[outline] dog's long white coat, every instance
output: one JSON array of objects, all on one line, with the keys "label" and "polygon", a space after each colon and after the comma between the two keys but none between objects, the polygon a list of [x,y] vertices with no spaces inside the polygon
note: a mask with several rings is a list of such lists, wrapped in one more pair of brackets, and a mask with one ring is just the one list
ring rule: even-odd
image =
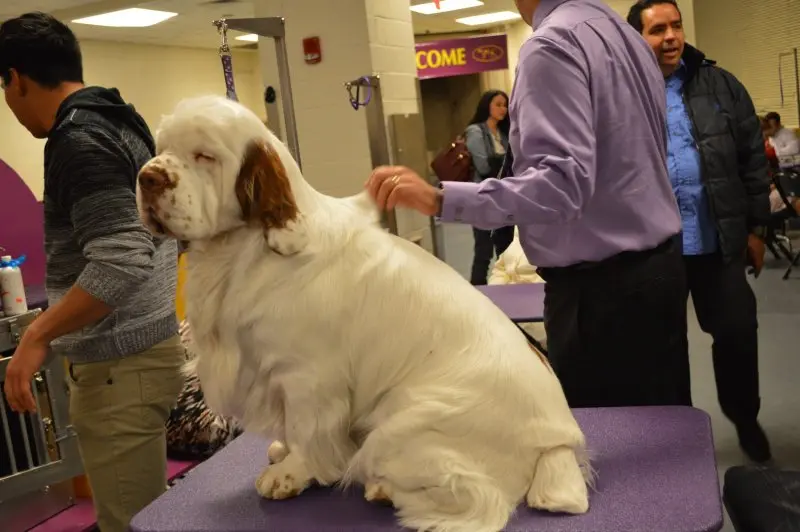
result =
[{"label": "dog's long white coat", "polygon": [[[186,100],[162,123],[157,139],[159,154],[151,163],[171,170],[175,183],[155,205],[171,235],[190,242],[186,303],[198,357],[195,364],[208,405],[219,414],[239,417],[247,429],[287,443],[288,455],[262,473],[256,488],[266,497],[281,498],[301,492],[313,479],[328,485],[344,480],[368,485],[368,497],[390,497],[404,525],[421,530],[477,532],[501,530],[520,501],[541,509],[582,513],[588,508],[584,438],[567,405],[558,380],[503,313],[456,272],[419,247],[382,231],[374,204],[365,194],[341,200],[319,194],[305,181],[285,146],[248,110],[223,98],[208,97]],[[267,240],[261,228],[244,225],[233,186],[249,141],[265,140],[279,155],[288,173],[301,217],[286,229],[270,231]],[[138,193],[143,220],[149,222],[149,207]]]}]

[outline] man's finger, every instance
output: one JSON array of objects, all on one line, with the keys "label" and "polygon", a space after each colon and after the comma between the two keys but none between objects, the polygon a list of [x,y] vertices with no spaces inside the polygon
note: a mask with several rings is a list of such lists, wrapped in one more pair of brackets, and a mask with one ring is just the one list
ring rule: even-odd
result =
[{"label": "man's finger", "polygon": [[380,182],[373,173],[369,178],[365,184],[365,187],[369,194],[374,198],[377,196],[378,186]]},{"label": "man's finger", "polygon": [[3,392],[5,396],[6,400],[13,409],[12,400],[12,385],[10,379],[7,374],[4,383],[3,388]]},{"label": "man's finger", "polygon": [[389,195],[387,199],[386,206],[386,211],[395,209],[398,204],[405,189],[404,190],[405,185],[401,184],[400,185],[394,186]]},{"label": "man's finger", "polygon": [[21,399],[24,406],[25,411],[31,413],[36,413],[36,403],[32,391],[32,387],[29,381],[22,389],[22,395]]},{"label": "man's finger", "polygon": [[6,376],[5,387],[5,391],[7,400],[11,409],[15,412],[21,412],[22,410],[17,397],[18,392],[17,389],[16,380],[17,380],[16,376],[12,374]]},{"label": "man's finger", "polygon": [[381,209],[385,210],[388,208],[386,203],[389,197],[393,190],[397,186],[389,179],[385,179],[381,184],[378,192],[376,202]]},{"label": "man's finger", "polygon": [[388,178],[400,172],[397,167],[389,166],[380,166],[375,168],[372,172],[368,181],[374,184],[379,185]]},{"label": "man's finger", "polygon": [[395,175],[391,173],[391,167],[382,166],[376,168],[372,173],[366,184],[367,189],[372,197],[377,201],[381,187],[390,175]]}]

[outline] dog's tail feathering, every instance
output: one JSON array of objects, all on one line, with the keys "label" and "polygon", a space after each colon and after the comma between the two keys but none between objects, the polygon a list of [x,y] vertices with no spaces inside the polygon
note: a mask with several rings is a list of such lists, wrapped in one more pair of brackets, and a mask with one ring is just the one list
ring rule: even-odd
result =
[{"label": "dog's tail feathering", "polygon": [[498,532],[504,528],[515,507],[515,503],[499,488],[491,477],[466,467],[461,462],[449,461],[433,467],[445,469],[446,480],[443,484],[405,493],[401,491],[393,493],[393,499],[398,509],[397,515],[402,525],[413,530],[428,532]]},{"label": "dog's tail feathering", "polygon": [[477,463],[450,444],[441,441],[441,434],[425,433],[404,442],[402,446],[392,445],[392,431],[372,432],[354,458],[344,480],[344,484],[357,479],[363,483],[379,482],[397,510],[397,515],[403,526],[423,532],[498,532],[505,526],[518,500],[484,470],[484,464]]}]

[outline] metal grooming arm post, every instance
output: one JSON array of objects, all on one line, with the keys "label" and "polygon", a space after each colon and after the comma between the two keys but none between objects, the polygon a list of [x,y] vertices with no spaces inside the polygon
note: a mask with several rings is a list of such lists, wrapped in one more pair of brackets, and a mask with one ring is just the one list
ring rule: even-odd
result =
[{"label": "metal grooming arm post", "polygon": [[[380,166],[392,164],[389,146],[389,142],[385,117],[382,102],[382,96],[380,84],[380,78],[377,74],[356,79],[344,84],[346,88],[357,87],[371,90],[371,96],[369,102],[365,104],[371,161],[373,168]],[[395,210],[386,211],[384,221],[391,234],[398,235],[398,229]]]},{"label": "metal grooming arm post", "polygon": [[278,73],[281,91],[280,97],[282,101],[283,112],[286,130],[286,139],[289,149],[298,165],[302,168],[291,86],[285,31],[285,19],[281,17],[267,17],[263,18],[253,18],[225,19],[224,21],[228,28],[247,33],[252,33],[262,37],[272,38],[275,43]]}]

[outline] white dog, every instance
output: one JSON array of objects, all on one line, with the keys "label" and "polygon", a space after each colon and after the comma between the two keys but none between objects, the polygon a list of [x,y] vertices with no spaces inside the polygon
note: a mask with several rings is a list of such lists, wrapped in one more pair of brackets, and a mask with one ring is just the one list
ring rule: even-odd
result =
[{"label": "white dog", "polygon": [[582,514],[588,507],[584,437],[566,403],[559,381],[504,314],[457,273],[418,246],[382,231],[376,206],[366,194],[341,200],[320,194],[307,183],[285,146],[246,108],[220,97],[204,97],[180,102],[173,115],[164,118],[157,136],[158,155],[140,171],[137,197],[142,218],[152,232],[190,242],[186,299],[197,354],[196,367],[208,405],[220,415],[238,417],[248,430],[282,442],[270,448],[272,463],[259,477],[256,490],[266,498],[281,499],[297,495],[311,484],[363,483],[367,499],[391,501],[404,525],[418,530],[485,532],[500,531],[523,498],[533,508]]}]

